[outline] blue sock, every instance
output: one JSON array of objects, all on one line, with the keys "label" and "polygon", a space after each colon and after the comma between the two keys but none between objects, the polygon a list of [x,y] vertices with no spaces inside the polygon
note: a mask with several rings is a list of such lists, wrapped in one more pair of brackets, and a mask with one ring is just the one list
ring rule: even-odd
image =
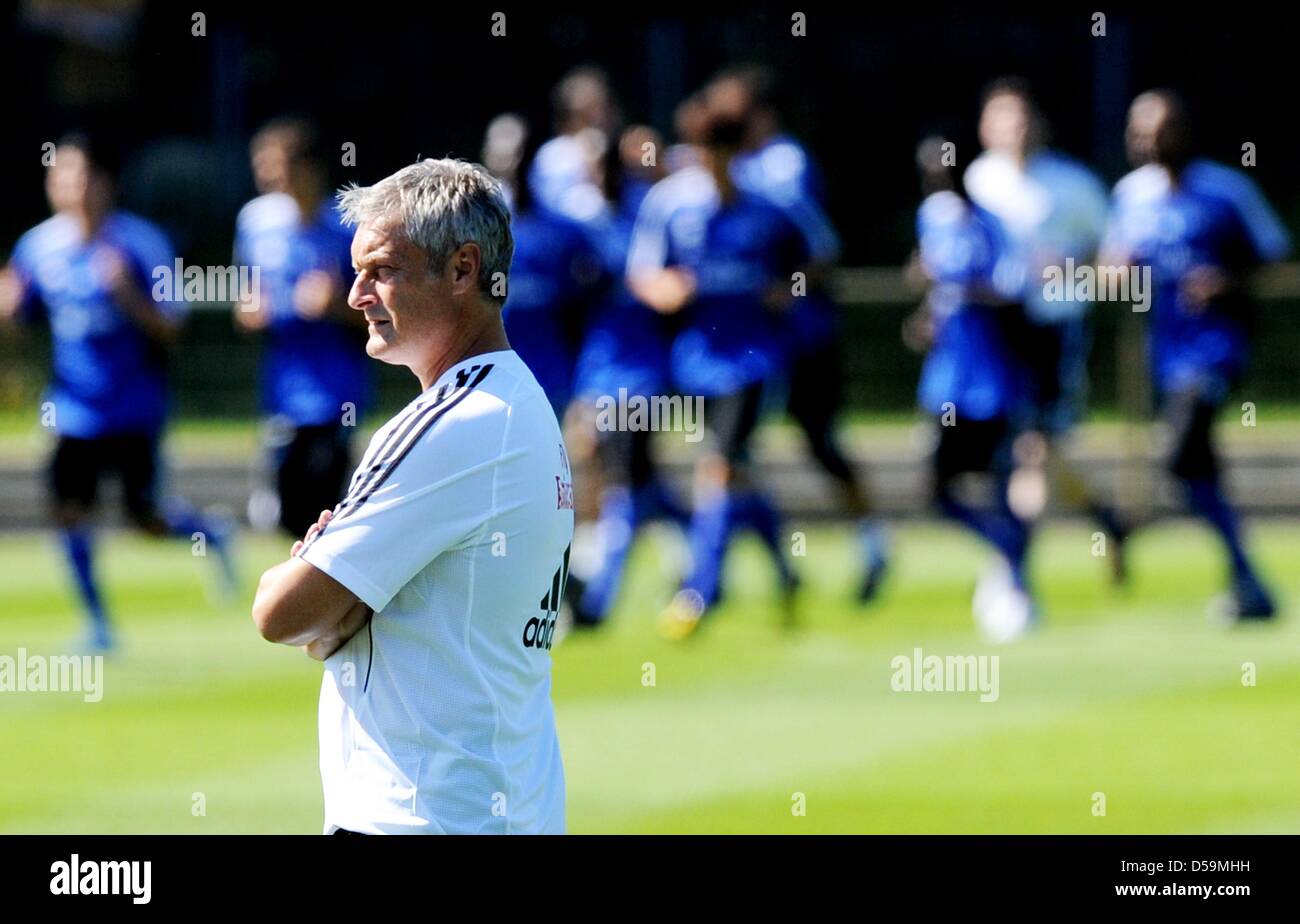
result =
[{"label": "blue sock", "polygon": [[1257,579],[1247,557],[1241,537],[1237,518],[1219,486],[1217,478],[1189,479],[1184,482],[1190,506],[1194,512],[1208,521],[1220,536],[1228,552],[1235,578],[1239,581],[1258,584]]},{"label": "blue sock", "polygon": [[600,512],[597,526],[602,546],[602,558],[598,570],[588,583],[581,598],[581,608],[588,617],[603,620],[612,606],[621,582],[625,564],[639,523],[637,507],[633,500],[632,492],[626,487],[609,488],[602,494]]},{"label": "blue sock", "polygon": [[194,533],[203,533],[206,544],[216,547],[220,545],[222,537],[217,536],[208,520],[187,504],[180,501],[169,501],[163,512],[163,518],[167,526],[169,534],[175,537],[191,540]]},{"label": "blue sock", "polygon": [[781,533],[780,518],[775,508],[763,493],[754,489],[746,489],[733,495],[734,515],[734,528],[749,528],[755,530],[773,558],[782,584],[787,586],[794,581],[794,576],[785,555],[785,547]]},{"label": "blue sock", "polygon": [[230,526],[217,518],[204,516],[196,511],[187,503],[178,499],[172,499],[166,504],[162,515],[170,535],[192,542],[195,533],[200,533],[204,536],[205,549],[210,547],[216,556],[225,591],[232,592],[238,587],[237,573],[229,547]]},{"label": "blue sock", "polygon": [[946,490],[939,493],[939,504],[945,514],[966,526],[996,547],[1008,564],[1017,587],[1023,590],[1026,586],[1025,565],[1028,547],[1029,531],[1028,525],[1006,509],[990,510],[981,510],[963,503]]},{"label": "blue sock", "polygon": [[92,629],[97,637],[105,637],[108,632],[108,622],[93,572],[93,544],[91,531],[83,527],[61,530],[60,536],[67,558],[72,568],[79,595],[92,623]]},{"label": "blue sock", "polygon": [[656,518],[665,518],[683,527],[687,526],[691,517],[691,513],[676,500],[658,477],[636,489],[637,516],[641,522]]},{"label": "blue sock", "polygon": [[715,604],[720,596],[722,567],[728,541],[734,528],[733,502],[729,492],[719,491],[715,496],[704,499],[693,511],[688,530],[688,539],[692,557],[692,569],[682,588],[697,592],[706,607]]}]

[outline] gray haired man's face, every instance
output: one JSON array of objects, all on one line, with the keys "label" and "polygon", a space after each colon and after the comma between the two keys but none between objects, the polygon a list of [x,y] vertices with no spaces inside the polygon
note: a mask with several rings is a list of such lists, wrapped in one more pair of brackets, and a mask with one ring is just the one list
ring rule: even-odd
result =
[{"label": "gray haired man's face", "polygon": [[363,312],[368,322],[367,354],[390,364],[414,366],[420,364],[431,349],[437,348],[434,338],[438,310],[447,304],[450,293],[444,279],[429,269],[424,251],[380,224],[368,223],[359,226],[354,236],[351,252],[356,276],[348,296],[349,307]]}]

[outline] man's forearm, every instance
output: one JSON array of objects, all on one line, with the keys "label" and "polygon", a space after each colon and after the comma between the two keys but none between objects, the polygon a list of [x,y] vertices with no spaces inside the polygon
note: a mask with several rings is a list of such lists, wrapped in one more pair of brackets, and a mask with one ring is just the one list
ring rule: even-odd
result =
[{"label": "man's forearm", "polygon": [[342,624],[344,629],[351,628],[351,632],[344,633],[347,638],[365,621],[354,611],[360,602],[356,596],[344,586],[300,557],[294,556],[262,574],[253,604],[253,619],[264,638],[272,642],[300,647],[312,643],[334,631]]},{"label": "man's forearm", "polygon": [[338,650],[367,624],[373,613],[367,605],[359,601],[356,605],[336,624],[314,640],[300,646],[307,655],[317,660],[324,661]]},{"label": "man's forearm", "polygon": [[126,286],[118,295],[117,299],[119,306],[131,321],[150,338],[165,345],[169,345],[175,341],[179,332],[179,326],[141,291],[133,286]]}]

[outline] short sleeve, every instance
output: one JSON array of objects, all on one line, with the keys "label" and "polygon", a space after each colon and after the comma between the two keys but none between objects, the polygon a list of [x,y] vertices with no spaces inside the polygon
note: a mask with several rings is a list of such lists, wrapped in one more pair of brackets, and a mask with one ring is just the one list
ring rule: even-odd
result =
[{"label": "short sleeve", "polygon": [[662,204],[662,189],[652,189],[647,195],[638,212],[632,233],[627,264],[628,275],[663,269],[667,266],[669,245],[668,236],[669,211]]},{"label": "short sleeve", "polygon": [[[341,583],[378,613],[437,556],[469,540],[493,514],[493,483],[500,456],[505,415],[489,413],[439,420],[435,405],[394,426],[392,445],[378,447],[376,454],[379,464],[360,474],[332,520],[300,554],[303,559]],[[412,423],[414,432],[428,424],[407,452],[401,448],[404,423]]]},{"label": "short sleeve", "polygon": [[1290,253],[1290,240],[1284,226],[1256,185],[1248,177],[1237,177],[1238,182],[1235,187],[1232,201],[1257,257],[1261,262],[1275,262],[1283,259]]},{"label": "short sleeve", "polygon": [[839,238],[827,215],[817,202],[808,195],[783,207],[783,211],[799,230],[805,240],[810,260],[820,263],[833,263],[839,259],[841,248]]}]

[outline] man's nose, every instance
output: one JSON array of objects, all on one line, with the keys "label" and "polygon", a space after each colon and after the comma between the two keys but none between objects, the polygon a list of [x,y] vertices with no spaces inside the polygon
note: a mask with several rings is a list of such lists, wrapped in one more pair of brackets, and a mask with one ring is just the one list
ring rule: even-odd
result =
[{"label": "man's nose", "polygon": [[347,302],[350,307],[357,310],[362,310],[376,301],[372,286],[362,275],[358,275],[354,280],[348,295]]}]

